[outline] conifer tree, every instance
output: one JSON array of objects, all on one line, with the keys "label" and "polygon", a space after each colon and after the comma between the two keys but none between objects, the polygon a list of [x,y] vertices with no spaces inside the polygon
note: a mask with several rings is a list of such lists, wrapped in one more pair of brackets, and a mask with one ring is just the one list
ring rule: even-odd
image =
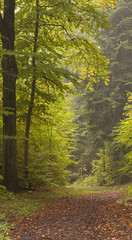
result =
[{"label": "conifer tree", "polygon": [[[132,19],[132,1],[118,1],[118,4],[114,9],[110,10],[109,9],[110,23],[113,27],[108,31],[102,31],[99,43],[101,48],[106,56],[110,59],[110,63],[109,67],[111,71],[110,81],[106,86],[102,80],[102,82],[94,84],[94,90],[93,92],[86,90],[80,100],[78,100],[80,103],[80,109],[83,109],[83,113],[79,114],[78,122],[80,127],[79,130],[80,130],[79,134],[85,132],[86,140],[87,143],[84,149],[84,153],[87,157],[88,161],[92,161],[96,157],[96,153],[98,152],[99,148],[105,148],[105,142],[111,142],[113,139],[111,135],[113,127],[114,127],[118,124],[119,120],[123,118],[123,112],[124,106],[127,100],[127,91],[132,91],[132,83],[131,79],[132,75],[131,61],[132,57],[131,27]],[[88,80],[86,78],[84,88],[87,84]],[[79,136],[77,140],[81,142],[81,138]],[[81,128],[82,124],[84,127],[82,132]],[[116,158],[120,158],[116,152]]]}]

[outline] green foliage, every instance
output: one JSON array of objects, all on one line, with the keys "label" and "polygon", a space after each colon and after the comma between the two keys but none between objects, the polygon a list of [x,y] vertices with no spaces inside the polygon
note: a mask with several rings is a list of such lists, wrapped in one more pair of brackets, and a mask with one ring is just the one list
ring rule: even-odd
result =
[{"label": "green foliage", "polygon": [[11,240],[10,236],[9,238],[8,235],[10,231],[10,226],[9,228],[8,223],[4,222],[6,223],[0,222],[0,240]]},{"label": "green foliage", "polygon": [[[73,91],[73,84],[77,88],[89,70],[90,82],[99,81],[101,76],[106,76],[108,72],[107,68],[108,60],[104,57],[93,39],[98,37],[100,28],[108,28],[107,17],[105,13],[99,11],[103,7],[102,3],[79,1],[72,2],[63,1],[63,3],[57,0],[56,4],[49,0],[48,2],[39,1],[39,8],[37,11],[39,15],[38,35],[37,44],[37,51],[33,52],[34,46],[34,31],[36,22],[36,1],[24,1],[26,2],[17,1],[18,11],[16,11],[16,49],[15,53],[17,58],[19,77],[18,75],[17,87],[18,91],[17,98],[18,126],[18,131],[19,139],[24,138],[24,126],[26,119],[26,114],[28,110],[28,104],[30,100],[30,95],[32,80],[33,69],[31,59],[34,58],[36,63],[36,85],[34,106],[30,134],[31,137],[29,145],[29,165],[27,169],[29,173],[27,181],[23,179],[22,153],[23,143],[18,140],[18,149],[19,181],[22,186],[28,187],[32,187],[37,184],[45,183],[46,186],[55,186],[59,184],[64,184],[68,178],[67,166],[72,162],[70,159],[70,153],[73,136],[74,127],[71,120],[68,112],[64,114],[61,108],[61,96],[64,96],[65,92],[69,92]],[[104,3],[109,5],[111,1],[104,1]],[[23,110],[23,105],[25,106]]]},{"label": "green foliage", "polygon": [[10,233],[10,229],[11,225],[10,227],[9,225],[5,220],[6,213],[7,214],[9,213],[7,212],[6,211],[3,207],[3,204],[6,202],[8,202],[8,205],[10,201],[11,202],[13,203],[15,199],[15,195],[12,193],[7,191],[5,186],[1,185],[0,186],[0,207],[1,205],[0,214],[0,240],[12,240],[8,237],[9,231]]},{"label": "green foliage", "polygon": [[91,187],[89,186],[93,187],[91,186],[97,186],[98,184],[98,183],[95,176],[93,175],[84,175],[82,176],[84,177],[80,178],[73,183],[74,186],[86,186]]},{"label": "green foliage", "polygon": [[[78,127],[75,141],[75,150],[73,153],[77,161],[82,162],[87,170],[86,174],[90,174],[92,169],[92,165],[94,165],[94,170],[99,184],[113,184],[130,181],[131,155],[131,150],[122,145],[122,149],[118,150],[115,148],[115,144],[113,144],[113,138],[112,134],[113,128],[117,126],[119,121],[125,117],[123,114],[123,110],[127,100],[127,91],[132,91],[132,83],[131,79],[132,75],[131,61],[132,57],[131,44],[131,33],[132,9],[131,1],[119,1],[119,4],[113,9],[108,9],[109,20],[113,27],[108,30],[102,31],[99,40],[99,44],[104,53],[110,60],[109,67],[111,71],[110,80],[107,85],[103,81],[93,84],[93,92],[86,88],[89,81],[89,74],[82,84],[82,89],[78,93],[74,100],[75,117],[75,121],[78,125]],[[123,136],[129,143],[131,146],[131,125],[127,132]]]},{"label": "green foliage", "polygon": [[[17,202],[17,200],[14,205],[14,210],[12,212],[13,214],[17,214],[17,216],[25,216],[25,217],[29,215],[30,213],[34,211],[36,207],[34,203],[33,202],[33,201],[27,199],[23,199],[23,202],[19,201],[21,202]],[[19,207],[18,205],[19,203]]]},{"label": "green foliage", "polygon": [[98,154],[98,158],[92,162],[93,168],[94,177],[96,178],[96,182],[100,185],[104,185],[105,184],[109,185],[113,185],[118,183],[118,171],[117,162],[115,161],[113,161],[113,152],[111,148],[115,146],[111,145],[113,146],[110,146],[110,143],[105,143],[105,148],[100,150]]},{"label": "green foliage", "polygon": [[[58,97],[58,100],[54,103],[47,104],[47,109],[45,114],[36,107],[36,101],[35,103],[34,114],[32,120],[31,128],[30,132],[31,136],[29,148],[29,155],[28,178],[26,181],[23,177],[23,173],[22,168],[23,170],[21,154],[19,160],[19,181],[21,186],[25,186],[27,188],[33,188],[37,185],[45,184],[45,187],[49,188],[50,187],[54,187],[57,185],[64,185],[68,179],[69,172],[66,167],[74,162],[70,157],[70,152],[72,148],[73,143],[74,133],[76,126],[72,122],[72,111],[71,114],[68,110],[68,101]],[[20,129],[20,134],[22,134],[22,129]],[[18,147],[21,148],[21,142]],[[39,110],[39,115],[37,115]]]},{"label": "green foliage", "polygon": [[[16,0],[15,23],[15,51],[4,50],[1,46],[0,55],[8,54],[8,56],[15,55],[17,62],[18,76],[16,85],[17,93],[17,131],[18,137],[16,138],[18,149],[18,173],[19,181],[22,186],[29,187],[44,182],[46,186],[53,185],[64,184],[68,178],[67,166],[73,162],[70,158],[70,154],[73,136],[74,127],[70,116],[66,116],[66,111],[62,111],[60,102],[67,92],[73,92],[73,86],[77,88],[88,73],[90,81],[87,85],[91,89],[93,83],[100,81],[101,78],[108,82],[109,76],[108,65],[109,61],[102,53],[96,42],[102,28],[108,29],[109,25],[107,21],[107,15],[105,12],[105,7],[115,3],[115,1],[108,0],[100,1],[88,1],[82,0],[68,1],[66,0],[62,1],[57,0],[54,4],[53,0],[44,1],[40,0],[37,7],[35,0],[24,1]],[[28,179],[24,182],[23,167],[23,154],[25,134],[25,124],[29,107],[32,84],[35,75],[35,95],[34,106],[30,129],[29,150],[29,164],[27,168],[29,174]],[[36,24],[38,24],[38,37],[36,38],[34,33]],[[0,10],[0,16],[3,16],[3,4]],[[10,109],[4,109],[4,114],[7,115]],[[34,43],[36,43],[36,51],[34,48]],[[35,66],[33,66],[33,59],[35,62]]]},{"label": "green foliage", "polygon": [[1,201],[9,200],[13,201],[11,200],[14,200],[15,196],[12,192],[8,192],[5,186],[1,185],[0,186],[0,191]]},{"label": "green foliage", "polygon": [[115,144],[108,142],[106,144],[105,142],[105,147],[103,151],[102,148],[98,154],[98,158],[92,162],[93,168],[93,173],[95,177],[98,184],[101,185],[110,185],[123,184],[131,181],[131,167],[129,167],[129,163],[127,166],[126,162],[127,163],[126,159],[124,155],[124,150],[123,148],[119,148],[117,151]]},{"label": "green foliage", "polygon": [[131,151],[132,143],[132,93],[129,93],[128,96],[128,102],[125,107],[125,111],[124,114],[125,118],[122,120],[121,121],[117,128],[113,131],[113,135],[115,136],[114,140],[118,148],[120,148],[124,147],[126,153],[124,157],[124,165],[121,170],[125,174],[131,177],[132,177],[132,149]]},{"label": "green foliage", "polygon": [[70,170],[71,170],[69,174],[69,182],[72,183],[73,183],[78,180],[80,176],[79,172],[78,172],[73,171],[73,168],[72,170],[70,166]]},{"label": "green foliage", "polygon": [[[39,1],[39,8],[38,12],[39,16],[39,21],[38,44],[37,42],[38,49],[38,53],[33,53],[34,31],[36,10],[35,1],[23,2],[17,0],[18,10],[16,13],[16,56],[18,61],[19,77],[23,79],[28,79],[29,83],[32,76],[32,65],[30,59],[34,56],[36,60],[37,76],[41,82],[52,86],[65,92],[69,88],[68,84],[63,84],[62,80],[65,78],[74,85],[78,85],[78,80],[84,78],[88,70],[91,79],[91,83],[100,79],[100,76],[104,76],[108,74],[107,66],[108,60],[104,57],[92,38],[98,37],[100,28],[108,28],[107,18],[106,14],[100,11],[103,3],[96,3],[92,1],[87,2],[83,0],[79,1],[75,0],[74,4],[72,1],[63,1],[63,3],[58,1],[54,5],[51,0],[43,4],[43,1]],[[74,68],[76,72],[80,74],[74,74],[73,69]],[[108,4],[112,1],[108,1]],[[68,66],[65,69],[64,66]]]},{"label": "green foliage", "polygon": [[0,180],[3,180],[3,176],[1,174],[0,176]]},{"label": "green foliage", "polygon": [[131,195],[132,195],[132,184],[127,186],[129,187],[128,188]]},{"label": "green foliage", "polygon": [[[132,183],[125,185],[124,188],[125,195],[124,198],[123,198],[119,200],[118,201],[119,204],[123,204],[127,206],[130,206],[131,208],[132,194]],[[131,212],[130,215],[131,216],[132,216]]]}]

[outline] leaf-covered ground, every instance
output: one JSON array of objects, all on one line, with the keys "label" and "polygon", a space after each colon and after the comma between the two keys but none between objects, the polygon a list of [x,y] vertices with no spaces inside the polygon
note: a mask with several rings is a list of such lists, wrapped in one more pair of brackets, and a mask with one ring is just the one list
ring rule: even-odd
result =
[{"label": "leaf-covered ground", "polygon": [[16,224],[12,230],[10,235],[11,239],[16,240],[18,239],[23,240],[95,240],[112,239],[119,240],[123,240],[132,239],[132,232],[131,211],[131,204],[126,205],[117,203],[117,198],[118,200],[122,196],[121,192],[110,192],[108,193],[103,193],[91,194],[66,198],[59,200],[44,208],[41,208],[35,212],[30,217],[26,218],[20,217],[15,219]]}]

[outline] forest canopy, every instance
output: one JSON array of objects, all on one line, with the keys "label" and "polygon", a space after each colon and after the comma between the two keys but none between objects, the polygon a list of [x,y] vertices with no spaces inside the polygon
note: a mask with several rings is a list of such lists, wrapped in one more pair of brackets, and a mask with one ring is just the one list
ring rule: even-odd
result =
[{"label": "forest canopy", "polygon": [[3,176],[3,184],[11,191],[16,191],[20,187],[31,187],[35,184],[43,183],[47,186],[65,182],[68,176],[68,171],[67,166],[72,163],[74,158],[73,151],[74,135],[77,124],[72,122],[73,115],[73,111],[68,112],[67,101],[72,102],[68,93],[73,93],[75,87],[78,88],[83,83],[87,89],[93,90],[94,85],[99,85],[98,82],[107,83],[110,79],[110,71],[108,67],[109,62],[98,42],[101,31],[105,29],[108,33],[112,31],[109,24],[107,10],[114,7],[115,1],[107,0],[89,1],[83,0],[79,1],[66,0],[53,2],[53,0],[42,1],[40,0],[26,1],[12,0],[8,1],[4,0],[0,2],[0,19],[1,47],[0,51],[1,63],[1,73],[0,81],[1,91],[0,95],[3,101],[0,106],[1,119],[0,121],[1,143],[1,161]]}]

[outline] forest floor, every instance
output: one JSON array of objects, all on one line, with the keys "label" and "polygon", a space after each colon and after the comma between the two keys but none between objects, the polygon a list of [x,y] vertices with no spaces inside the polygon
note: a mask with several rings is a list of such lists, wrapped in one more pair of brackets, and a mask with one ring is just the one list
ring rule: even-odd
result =
[{"label": "forest floor", "polygon": [[132,201],[130,200],[125,204],[122,200],[124,192],[119,191],[109,192],[90,193],[83,195],[64,197],[53,202],[46,206],[42,206],[36,209],[32,214],[27,217],[22,216],[13,217],[9,217],[8,221],[15,223],[9,235],[10,239],[16,240],[20,239],[21,240],[101,240],[106,239],[125,240],[132,239]]}]

